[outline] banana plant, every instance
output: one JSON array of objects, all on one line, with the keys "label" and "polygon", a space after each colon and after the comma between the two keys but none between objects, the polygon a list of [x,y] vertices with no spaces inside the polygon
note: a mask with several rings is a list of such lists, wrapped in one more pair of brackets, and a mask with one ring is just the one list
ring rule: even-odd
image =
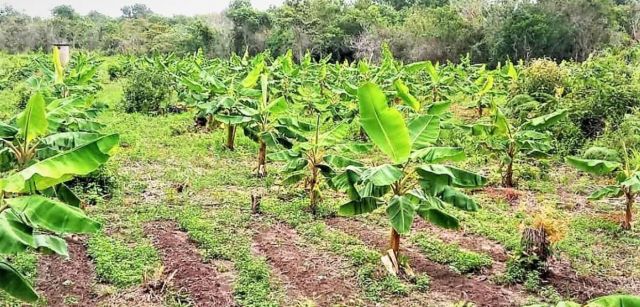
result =
[{"label": "banana plant", "polygon": [[470,126],[465,127],[470,130],[472,135],[482,137],[485,139],[486,148],[498,156],[501,162],[500,169],[502,176],[502,185],[510,188],[515,186],[514,177],[514,166],[522,156],[532,159],[548,157],[552,147],[550,134],[546,129],[566,117],[567,110],[559,110],[546,115],[541,116],[526,120],[522,124],[514,125],[504,114],[498,106],[492,106],[493,112],[489,122],[485,120]]},{"label": "banana plant", "polygon": [[8,123],[0,123],[0,140],[2,144],[0,151],[0,172],[15,167],[24,168],[34,159],[42,160],[69,149],[85,144],[102,136],[98,131],[104,126],[94,120],[99,111],[93,108],[92,98],[73,97],[54,100],[47,104],[43,94],[37,91],[29,100],[24,110]]},{"label": "banana plant", "polygon": [[274,147],[280,145],[290,149],[293,144],[291,140],[297,140],[306,141],[306,138],[299,131],[310,130],[312,126],[284,116],[288,108],[288,105],[284,97],[273,98],[269,90],[269,76],[266,74],[261,74],[261,95],[259,99],[250,101],[245,106],[242,112],[248,116],[249,120],[243,127],[245,135],[254,141],[259,144],[257,172],[257,177],[265,177],[267,174],[266,164],[267,160],[267,146]]},{"label": "banana plant", "polygon": [[442,100],[446,95],[447,91],[451,86],[454,80],[455,81],[454,77],[444,73],[444,71],[440,69],[439,63],[434,64],[429,61],[424,62],[424,67],[428,73],[431,81],[429,87],[431,93],[431,97],[432,103],[436,103]]},{"label": "banana plant", "polygon": [[87,95],[97,93],[101,88],[97,75],[101,62],[94,57],[89,56],[85,53],[76,53],[71,64],[67,69],[63,66],[60,60],[60,51],[58,47],[53,47],[52,57],[53,69],[50,63],[40,63],[40,68],[43,73],[43,82],[50,85],[53,84],[57,95],[61,98],[68,97],[71,93]]},{"label": "banana plant", "polygon": [[[590,148],[585,154],[588,158],[582,158],[570,156],[565,159],[567,163],[579,170],[596,175],[615,175],[616,179],[616,184],[606,186],[595,191],[587,198],[590,200],[599,200],[605,198],[615,198],[624,197],[625,201],[625,216],[622,222],[622,228],[626,230],[630,230],[632,226],[632,212],[635,199],[640,193],[640,152],[633,150],[628,150],[623,142],[622,147],[622,159],[620,159],[618,154],[615,150],[604,148]],[[603,157],[600,159],[593,159],[594,156]]]},{"label": "banana plant", "polygon": [[318,114],[313,135],[306,137],[307,141],[298,142],[290,149],[268,155],[270,160],[286,162],[286,165],[282,171],[285,177],[283,183],[289,185],[296,185],[302,182],[309,198],[309,207],[314,216],[317,211],[317,207],[321,197],[321,189],[324,184],[329,184],[334,173],[334,167],[363,166],[360,162],[335,154],[344,150],[352,150],[351,146],[347,146],[342,143],[349,133],[349,126],[343,123],[328,131],[323,133],[321,131],[321,116]]},{"label": "banana plant", "polygon": [[[31,249],[48,253],[55,253],[68,258],[68,248],[63,236],[72,233],[94,233],[100,229],[100,224],[86,216],[80,208],[80,200],[63,184],[77,176],[86,175],[96,170],[110,158],[119,142],[119,137],[115,134],[96,137],[70,149],[42,160],[36,160],[36,149],[39,142],[56,142],[52,140],[45,141],[49,129],[46,108],[41,94],[37,94],[29,102],[26,108],[17,118],[15,128],[4,124],[0,125],[4,148],[14,154],[19,162],[15,169],[4,173],[4,178],[0,178],[0,254],[13,255]],[[10,295],[27,302],[34,302],[39,298],[32,286],[13,266],[10,262],[0,260],[0,288]]]},{"label": "banana plant", "polygon": [[[366,83],[358,89],[361,125],[375,146],[386,155],[386,163],[369,166],[349,165],[330,180],[335,189],[346,191],[351,200],[340,207],[339,214],[346,216],[353,216],[372,212],[381,207],[385,208],[391,226],[390,253],[397,259],[400,248],[400,235],[409,233],[414,219],[418,216],[438,226],[454,229],[459,227],[459,220],[446,211],[451,207],[467,211],[475,211],[479,208],[474,200],[460,190],[483,187],[487,180],[483,176],[443,163],[449,161],[459,161],[465,158],[462,148],[436,147],[440,132],[440,119],[433,115],[420,115],[406,122],[401,112],[394,108],[389,107],[386,96],[379,87],[372,83]],[[400,271],[396,262],[394,273]]]},{"label": "banana plant", "polygon": [[484,109],[489,107],[492,105],[491,101],[491,93],[493,89],[494,85],[494,77],[490,73],[483,69],[480,76],[474,83],[474,88],[476,89],[476,93],[474,95],[474,99],[476,102],[476,107],[478,112],[478,116],[482,118]]}]

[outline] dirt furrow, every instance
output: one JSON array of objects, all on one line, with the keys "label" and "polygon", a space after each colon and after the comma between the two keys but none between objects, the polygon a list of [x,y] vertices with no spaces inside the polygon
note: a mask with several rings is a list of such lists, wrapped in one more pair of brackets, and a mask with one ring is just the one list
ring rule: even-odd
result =
[{"label": "dirt furrow", "polygon": [[273,271],[282,281],[286,290],[288,300],[285,304],[294,305],[299,301],[313,300],[317,306],[330,306],[338,304],[342,306],[362,306],[363,302],[358,299],[360,295],[355,274],[348,264],[341,259],[332,255],[318,251],[311,247],[303,246],[301,239],[294,230],[282,224],[278,223],[270,226],[255,224],[257,230],[252,248],[256,254],[265,256]]},{"label": "dirt furrow", "polygon": [[144,225],[145,232],[159,252],[163,262],[166,281],[179,291],[187,292],[196,306],[235,306],[231,287],[232,279],[229,275],[221,274],[214,266],[204,262],[196,247],[189,239],[185,232],[180,231],[176,223],[168,221],[158,221]]},{"label": "dirt furrow", "polygon": [[94,306],[98,303],[98,298],[93,291],[93,287],[95,284],[95,271],[94,266],[87,253],[87,250],[83,239],[75,240],[67,240],[70,259],[65,259],[57,255],[44,255],[39,258],[38,265],[37,280],[36,284],[39,291],[46,299],[48,306]]},{"label": "dirt furrow", "polygon": [[[453,300],[470,301],[480,306],[519,306],[526,300],[524,294],[509,288],[496,285],[486,280],[482,277],[467,277],[454,272],[445,266],[431,261],[425,257],[410,243],[405,240],[401,244],[401,253],[409,258],[409,263],[416,272],[425,273],[431,277],[431,286],[430,291],[439,294],[444,294]],[[330,226],[356,236],[367,244],[374,246],[382,251],[388,247],[388,231],[381,227],[369,225],[354,219],[333,218],[325,221]]]}]

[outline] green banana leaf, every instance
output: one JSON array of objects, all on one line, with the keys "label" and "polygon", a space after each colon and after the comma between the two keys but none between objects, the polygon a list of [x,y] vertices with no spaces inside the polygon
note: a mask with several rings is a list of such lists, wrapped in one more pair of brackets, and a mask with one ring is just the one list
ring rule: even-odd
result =
[{"label": "green banana leaf", "polygon": [[612,295],[608,296],[602,297],[592,300],[585,306],[590,307],[636,307],[640,306],[640,297],[636,296],[626,295]]},{"label": "green banana leaf", "polygon": [[448,111],[450,107],[452,104],[452,100],[448,100],[446,101],[433,103],[426,108],[427,109],[426,113],[430,115],[441,115]]},{"label": "green banana leaf", "polygon": [[21,171],[1,180],[4,183],[0,184],[5,192],[18,193],[25,193],[34,190],[41,191],[71,179],[77,175],[86,175],[94,171],[108,160],[113,151],[117,146],[119,142],[119,136],[116,134],[111,134],[100,138],[88,144],[60,154],[32,165]]},{"label": "green banana leaf", "polygon": [[416,214],[416,207],[412,201],[408,198],[403,196],[399,196],[395,195],[391,200],[386,210],[388,216],[391,224],[394,229],[400,234],[406,234],[410,232],[413,221]]},{"label": "green banana leaf", "polygon": [[370,182],[376,186],[388,186],[396,182],[402,178],[403,174],[402,170],[399,169],[394,166],[387,164],[369,168],[364,171],[361,176],[361,179],[366,182]]},{"label": "green banana leaf", "polygon": [[68,205],[56,200],[51,199],[38,195],[30,195],[6,199],[5,201],[10,207],[21,215],[25,216],[32,225],[56,233],[96,233],[100,228],[100,224],[93,220],[87,217],[81,209]]},{"label": "green banana leaf", "polygon": [[38,92],[31,97],[28,102],[24,111],[18,115],[16,120],[20,135],[29,143],[38,137],[47,134],[48,122],[46,116],[44,95]]},{"label": "green banana leaf", "polygon": [[352,200],[349,202],[340,206],[338,213],[343,216],[353,216],[373,212],[382,205],[382,201],[375,197],[370,197],[366,196],[356,200]]},{"label": "green banana leaf", "polygon": [[528,129],[543,129],[547,128],[565,118],[568,114],[568,110],[562,109],[549,114],[534,118],[527,121],[521,128]]},{"label": "green banana leaf", "polygon": [[625,194],[624,193],[620,187],[616,186],[609,186],[602,188],[594,192],[589,196],[588,197],[589,200],[599,200],[605,198],[611,198],[620,197]]},{"label": "green banana leaf", "polygon": [[428,201],[421,203],[416,211],[419,216],[433,224],[440,227],[447,229],[457,229],[460,227],[459,220],[445,212],[442,208],[444,206],[436,204],[442,200],[432,197],[426,196],[428,197]]},{"label": "green banana leaf", "polygon": [[419,112],[421,105],[420,107],[420,103],[411,93],[410,95],[409,89],[404,83],[401,79],[397,79],[394,83],[394,85],[399,97],[403,100],[405,104],[413,109],[414,111]]},{"label": "green banana leaf", "polygon": [[19,131],[18,129],[10,125],[0,122],[0,138],[2,139],[13,138]]},{"label": "green banana leaf", "polygon": [[411,159],[415,161],[421,161],[427,163],[439,163],[447,161],[461,161],[466,158],[465,154],[462,148],[446,147],[427,147],[411,153]]},{"label": "green banana leaf", "polygon": [[448,186],[444,186],[442,190],[437,196],[443,201],[452,205],[462,210],[467,211],[474,212],[478,210],[479,208],[478,204],[470,197],[454,188]]},{"label": "green banana leaf", "polygon": [[622,166],[619,162],[601,160],[583,159],[575,157],[567,157],[565,160],[568,164],[578,169],[579,170],[598,175],[602,175],[611,173]]},{"label": "green banana leaf", "polygon": [[33,236],[33,228],[23,223],[21,219],[14,214],[13,210],[4,210],[0,215],[0,254],[13,254],[24,251],[29,247],[35,247],[35,242]]},{"label": "green banana leaf", "polygon": [[68,251],[68,247],[66,241],[58,237],[50,235],[36,234],[38,235],[34,235],[35,248],[46,253],[55,253],[64,257],[67,258],[69,257]]},{"label": "green banana leaf", "polygon": [[415,118],[409,122],[408,127],[410,136],[411,146],[413,150],[418,150],[432,145],[437,142],[440,134],[440,120],[437,116],[429,115],[422,115]]},{"label": "green banana leaf", "polygon": [[407,161],[410,153],[411,147],[408,130],[401,113],[397,110],[389,107],[385,96],[381,89],[376,85],[372,83],[367,83],[359,88],[358,92],[360,112],[360,121],[362,126],[374,144],[396,164],[401,164]]},{"label": "green banana leaf", "polygon": [[450,166],[435,164],[429,164],[416,168],[416,172],[420,176],[420,180],[429,183],[464,188],[478,188],[484,186],[488,179],[478,174]]},{"label": "green banana leaf", "polygon": [[12,266],[5,262],[0,261],[0,289],[4,290],[10,295],[23,301],[28,302],[34,302],[38,300],[38,296],[33,288],[29,282],[15,269]]}]

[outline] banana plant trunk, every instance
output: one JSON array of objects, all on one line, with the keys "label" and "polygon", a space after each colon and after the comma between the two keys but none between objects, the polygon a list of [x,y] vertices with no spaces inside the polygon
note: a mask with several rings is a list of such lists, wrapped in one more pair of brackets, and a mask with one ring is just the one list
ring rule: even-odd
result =
[{"label": "banana plant trunk", "polygon": [[504,175],[503,180],[503,185],[508,188],[512,188],[514,186],[513,183],[513,163],[512,161],[508,163],[507,168]]},{"label": "banana plant trunk", "polygon": [[230,150],[235,150],[235,145],[234,147],[236,131],[236,126],[234,125],[229,124],[227,127],[227,134],[226,147]]},{"label": "banana plant trunk", "polygon": [[631,228],[632,216],[632,210],[634,202],[634,194],[629,192],[625,192],[626,200],[625,216],[622,224],[622,228],[626,230],[630,230]]},{"label": "banana plant trunk", "polygon": [[513,144],[510,144],[509,147],[507,154],[509,159],[505,173],[503,175],[503,186],[508,188],[512,188],[514,187],[513,176],[513,165],[515,157],[515,149]]},{"label": "banana plant trunk", "polygon": [[319,194],[316,188],[318,179],[318,168],[314,167],[313,166],[312,172],[312,176],[309,182],[308,186],[309,190],[310,206],[311,211],[313,215],[316,215],[317,211],[317,206],[319,195],[317,194]]},{"label": "banana plant trunk", "polygon": [[258,171],[257,176],[262,178],[266,176],[267,175],[266,164],[266,159],[267,147],[266,143],[262,140],[260,140],[259,143],[258,164]]},{"label": "banana plant trunk", "polygon": [[390,249],[393,250],[393,251],[396,256],[397,259],[399,255],[400,243],[400,234],[393,228],[391,228],[390,243]]}]

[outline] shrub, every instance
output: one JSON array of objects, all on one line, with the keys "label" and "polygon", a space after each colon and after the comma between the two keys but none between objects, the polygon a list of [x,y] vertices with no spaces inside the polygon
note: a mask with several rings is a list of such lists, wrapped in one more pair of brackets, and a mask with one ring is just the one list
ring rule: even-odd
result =
[{"label": "shrub", "polygon": [[155,115],[163,112],[168,106],[172,94],[171,79],[166,73],[159,72],[149,68],[142,68],[132,74],[124,88],[124,108],[126,113],[139,113]]},{"label": "shrub", "polygon": [[114,63],[114,64],[109,65],[107,69],[108,75],[110,80],[113,81],[118,79],[124,75],[124,67],[118,63]]},{"label": "shrub", "polygon": [[523,71],[523,80],[519,90],[525,93],[534,96],[540,96],[540,94],[552,95],[555,96],[557,92],[565,87],[565,80],[567,76],[567,71],[562,67],[553,61],[546,59],[539,59],[532,62],[528,68]]}]

